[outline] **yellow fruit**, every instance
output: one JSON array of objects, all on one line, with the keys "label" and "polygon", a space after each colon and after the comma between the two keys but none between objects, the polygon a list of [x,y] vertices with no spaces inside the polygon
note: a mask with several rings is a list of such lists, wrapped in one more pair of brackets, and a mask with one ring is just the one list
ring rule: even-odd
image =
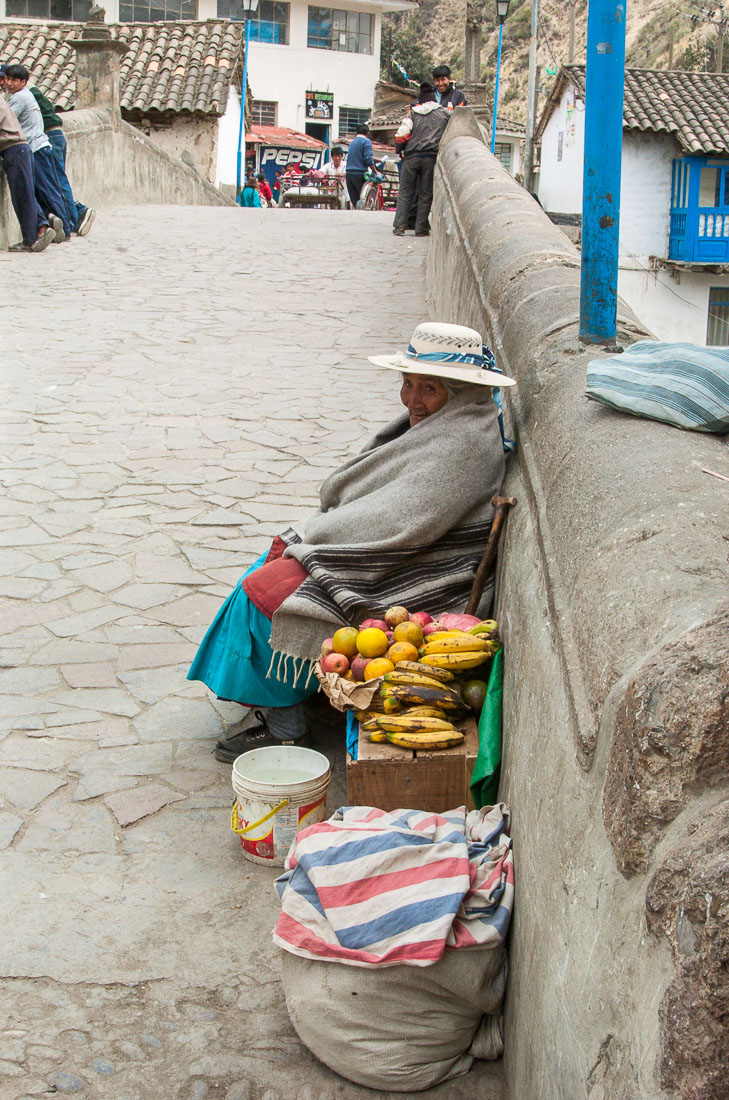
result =
[{"label": "yellow fruit", "polygon": [[423,644],[423,634],[422,629],[419,624],[408,620],[395,626],[393,631],[394,637],[396,643],[402,642],[409,643],[416,648]]},{"label": "yellow fruit", "polygon": [[478,651],[478,652],[444,653],[436,653],[423,656],[420,660],[425,665],[457,672],[474,668],[491,658],[491,652]]},{"label": "yellow fruit", "polygon": [[388,638],[384,631],[374,627],[369,627],[359,632],[356,639],[356,646],[358,651],[363,657],[372,658],[376,658],[386,654],[388,647]]},{"label": "yellow fruit", "polygon": [[394,666],[391,661],[383,657],[379,657],[369,661],[364,671],[364,679],[367,681],[382,676],[386,673],[394,670]]},{"label": "yellow fruit", "polygon": [[420,648],[419,653],[420,657],[437,653],[486,652],[492,653],[493,649],[491,642],[482,636],[463,635],[450,637],[434,641],[428,639],[427,643]]},{"label": "yellow fruit", "polygon": [[401,661],[408,661],[412,662],[417,661],[418,655],[418,651],[414,644],[407,642],[397,641],[388,648],[387,657],[396,666]]},{"label": "yellow fruit", "polygon": [[445,683],[454,680],[454,674],[443,669],[433,669],[416,661],[417,662],[399,662],[398,671],[408,671],[416,673],[424,674]]},{"label": "yellow fruit", "polygon": [[335,632],[332,638],[333,651],[343,654],[349,658],[354,657],[357,653],[357,643],[358,631],[352,627],[342,627]]}]

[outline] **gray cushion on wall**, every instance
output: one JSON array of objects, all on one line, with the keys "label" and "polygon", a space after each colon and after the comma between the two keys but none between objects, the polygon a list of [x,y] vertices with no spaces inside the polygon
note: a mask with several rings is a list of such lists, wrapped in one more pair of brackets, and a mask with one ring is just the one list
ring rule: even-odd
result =
[{"label": "gray cushion on wall", "polygon": [[623,353],[589,361],[587,368],[587,396],[621,411],[665,422],[680,428],[721,434],[729,432],[729,349],[707,348],[685,343],[665,343],[646,340],[637,342]]}]

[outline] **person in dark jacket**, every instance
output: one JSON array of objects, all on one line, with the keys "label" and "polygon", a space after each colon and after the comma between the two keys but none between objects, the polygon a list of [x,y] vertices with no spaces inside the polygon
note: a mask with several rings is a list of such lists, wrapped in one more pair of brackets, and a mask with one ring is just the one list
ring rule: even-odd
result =
[{"label": "person in dark jacket", "polygon": [[450,80],[451,70],[447,64],[436,66],[432,71],[436,100],[440,105],[452,110],[458,106],[467,105],[467,101],[463,92]]},{"label": "person in dark jacket", "polygon": [[418,191],[415,236],[429,236],[429,217],[433,194],[433,176],[439,143],[450,118],[449,110],[436,102],[433,85],[425,83],[420,86],[419,102],[413,105],[409,114],[402,122],[395,136],[395,142],[403,154],[396,211],[393,226],[393,234],[404,235],[414,191]]},{"label": "person in dark jacket", "polygon": [[56,171],[56,179],[60,193],[65,201],[66,212],[73,231],[84,237],[89,231],[95,217],[95,211],[74,198],[66,170],[67,143],[62,127],[62,121],[51,102],[37,87],[31,85],[29,89],[40,109],[46,134],[50,142],[52,156]]},{"label": "person in dark jacket", "polygon": [[11,252],[27,251],[36,253],[44,250],[55,239],[55,233],[36,199],[34,185],[32,154],[28,143],[18,121],[4,97],[0,94],[0,162],[4,170],[13,207],[21,229],[22,240],[9,248]]},{"label": "person in dark jacket", "polygon": [[359,124],[356,128],[356,136],[350,144],[347,155],[345,179],[350,201],[353,209],[356,209],[365,179],[365,174],[368,169],[374,169],[374,156],[372,143],[368,136],[369,128],[366,124]]}]

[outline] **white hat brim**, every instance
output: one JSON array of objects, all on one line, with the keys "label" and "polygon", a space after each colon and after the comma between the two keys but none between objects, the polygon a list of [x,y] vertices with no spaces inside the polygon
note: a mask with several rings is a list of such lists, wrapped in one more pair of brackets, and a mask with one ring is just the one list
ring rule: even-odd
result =
[{"label": "white hat brim", "polygon": [[516,380],[496,372],[474,367],[460,366],[451,364],[421,363],[400,353],[396,353],[392,355],[368,357],[369,361],[378,366],[401,372],[461,381],[479,385],[503,388],[515,385]]}]

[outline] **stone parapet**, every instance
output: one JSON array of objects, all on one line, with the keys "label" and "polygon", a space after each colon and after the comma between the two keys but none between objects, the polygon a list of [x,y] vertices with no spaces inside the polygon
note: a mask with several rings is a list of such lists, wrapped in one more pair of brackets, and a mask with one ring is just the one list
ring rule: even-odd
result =
[{"label": "stone parapet", "polygon": [[[68,143],[67,170],[75,196],[87,205],[99,207],[132,203],[149,203],[191,205],[235,205],[234,201],[226,196],[181,160],[172,157],[135,127],[118,119],[108,109],[78,110],[64,115],[64,130]],[[0,251],[19,239],[20,233],[11,204],[6,182],[0,174]]]},{"label": "stone parapet", "polygon": [[[437,165],[428,271],[432,316],[478,327],[518,386],[505,394],[506,414],[519,449],[505,489],[519,498],[503,549],[498,612],[507,651],[503,796],[513,806],[518,882],[511,964],[506,1056],[512,1096],[604,1100],[720,1099],[723,1086],[712,1067],[729,1061],[729,984],[724,950],[712,955],[708,945],[727,940],[727,844],[714,843],[703,877],[690,869],[667,890],[669,868],[685,864],[685,830],[697,830],[691,866],[701,859],[703,818],[726,799],[729,744],[727,593],[727,484],[701,471],[726,469],[726,441],[615,412],[585,399],[585,364],[606,352],[578,342],[580,254],[489,153],[472,112],[456,111],[444,137]],[[617,340],[623,347],[649,334],[621,301]],[[702,888],[714,900],[704,913],[696,902]],[[676,1013],[683,997],[695,1011]]]}]

